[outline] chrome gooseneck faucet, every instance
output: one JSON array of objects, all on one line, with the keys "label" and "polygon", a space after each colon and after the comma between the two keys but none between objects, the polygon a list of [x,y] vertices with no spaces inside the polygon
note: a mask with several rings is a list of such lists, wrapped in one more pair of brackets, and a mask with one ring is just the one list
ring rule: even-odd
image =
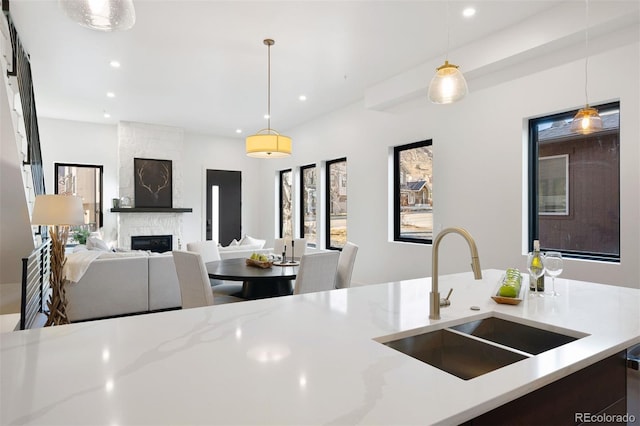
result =
[{"label": "chrome gooseneck faucet", "polygon": [[440,319],[440,311],[441,301],[438,286],[438,250],[440,242],[445,235],[452,233],[456,233],[462,236],[466,241],[469,246],[472,260],[471,267],[476,280],[482,279],[482,274],[476,245],[474,239],[468,231],[462,228],[453,227],[442,230],[437,236],[434,241],[432,251],[432,289],[430,293],[430,313],[429,318],[436,320]]}]

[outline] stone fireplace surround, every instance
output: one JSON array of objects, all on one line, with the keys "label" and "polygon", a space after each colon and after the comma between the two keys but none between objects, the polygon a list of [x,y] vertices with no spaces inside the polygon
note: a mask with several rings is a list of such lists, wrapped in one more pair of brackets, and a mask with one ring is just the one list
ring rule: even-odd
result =
[{"label": "stone fireplace surround", "polygon": [[[173,184],[172,188],[173,198],[172,202],[174,206],[183,206],[183,177],[182,172],[184,164],[182,156],[184,141],[184,131],[180,128],[121,121],[118,125],[118,169],[119,197],[125,196],[130,198],[135,207],[134,178],[134,158],[144,158],[168,160],[172,161]],[[183,225],[183,214],[173,212],[163,213],[117,213],[117,234],[118,248],[125,249],[131,249],[131,237],[138,236],[172,235],[172,248],[177,249],[182,237]]]}]

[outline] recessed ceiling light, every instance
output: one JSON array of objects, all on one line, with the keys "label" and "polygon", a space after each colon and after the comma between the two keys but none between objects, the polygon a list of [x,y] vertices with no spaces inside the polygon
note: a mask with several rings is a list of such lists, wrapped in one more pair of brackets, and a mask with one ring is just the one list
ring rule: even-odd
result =
[{"label": "recessed ceiling light", "polygon": [[236,129],[236,133],[240,134],[241,132],[242,134],[242,130],[240,129]]},{"label": "recessed ceiling light", "polygon": [[308,98],[304,95],[300,95],[299,98],[300,101],[306,101],[307,99]]},{"label": "recessed ceiling light", "polygon": [[467,7],[462,11],[463,16],[468,18],[474,16],[476,12],[476,9],[472,7]]},{"label": "recessed ceiling light", "polygon": [[111,92],[108,92],[107,91],[106,96],[110,98],[114,98],[115,97],[115,93]]},{"label": "recessed ceiling light", "polygon": [[114,68],[120,68],[121,65],[119,61],[115,60],[113,60],[110,62],[110,66]]},{"label": "recessed ceiling light", "polygon": [[108,113],[106,112],[103,114],[104,118],[109,118],[112,116]]},{"label": "recessed ceiling light", "polygon": [[270,119],[269,114],[265,114],[264,117],[264,119],[269,119],[269,117]]}]

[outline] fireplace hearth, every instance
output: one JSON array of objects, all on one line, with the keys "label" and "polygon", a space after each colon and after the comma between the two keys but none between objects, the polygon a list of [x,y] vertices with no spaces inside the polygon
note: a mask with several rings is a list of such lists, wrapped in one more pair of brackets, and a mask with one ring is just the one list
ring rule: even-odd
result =
[{"label": "fireplace hearth", "polygon": [[171,251],[173,247],[172,239],[172,235],[156,235],[152,236],[131,236],[131,250],[147,250],[153,252],[161,253]]}]

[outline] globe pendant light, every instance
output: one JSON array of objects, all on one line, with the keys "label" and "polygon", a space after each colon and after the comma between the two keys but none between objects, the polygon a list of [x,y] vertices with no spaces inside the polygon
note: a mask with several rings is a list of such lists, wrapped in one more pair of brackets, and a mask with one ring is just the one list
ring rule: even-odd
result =
[{"label": "globe pendant light", "polygon": [[81,25],[91,29],[105,31],[128,30],[135,24],[136,16],[132,0],[59,0],[59,5],[72,20]]},{"label": "globe pendant light", "polygon": [[291,138],[280,134],[270,127],[271,112],[270,111],[270,47],[276,43],[271,39],[266,39],[262,42],[268,46],[268,110],[267,114],[268,120],[268,127],[257,132],[257,133],[246,138],[246,154],[251,157],[262,158],[281,158],[291,155],[292,147]]},{"label": "globe pendant light", "polygon": [[597,109],[589,106],[587,89],[588,83],[588,28],[589,6],[588,0],[585,0],[586,7],[585,32],[585,102],[586,106],[578,111],[571,123],[570,130],[573,132],[585,135],[602,130],[602,120],[598,113]]},{"label": "globe pendant light", "polygon": [[431,80],[428,91],[428,96],[431,102],[438,104],[447,104],[455,102],[465,97],[468,92],[468,89],[466,81],[458,66],[448,62],[448,55],[450,40],[449,17],[449,2],[447,2],[447,55],[444,64],[437,68],[435,76]]}]

